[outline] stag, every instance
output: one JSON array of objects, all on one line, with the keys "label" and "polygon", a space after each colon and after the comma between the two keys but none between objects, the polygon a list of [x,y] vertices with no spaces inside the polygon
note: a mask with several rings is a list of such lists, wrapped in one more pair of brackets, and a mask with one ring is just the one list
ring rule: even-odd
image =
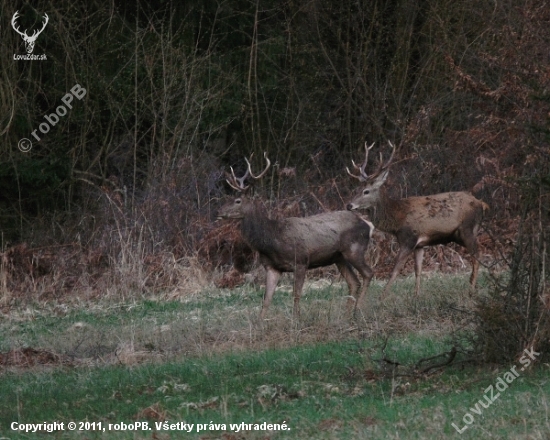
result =
[{"label": "stag", "polygon": [[[218,214],[218,219],[240,219],[242,237],[250,247],[259,253],[261,263],[264,267],[267,275],[266,286],[260,318],[264,318],[271,301],[282,272],[294,272],[294,284],[293,288],[294,302],[293,314],[298,318],[300,313],[299,302],[307,270],[335,264],[347,283],[350,294],[348,305],[349,310],[352,306],[354,315],[364,296],[374,272],[365,261],[365,254],[373,229],[372,224],[349,211],[336,211],[303,218],[294,217],[277,220],[269,218],[265,209],[259,201],[246,197],[245,192],[251,186],[244,183],[248,177],[257,180],[264,176],[269,168],[271,162],[264,153],[267,166],[259,175],[254,175],[251,170],[250,161],[246,158],[247,170],[243,177],[237,178],[232,168],[227,183],[241,195],[221,208]],[[357,270],[362,278],[362,286],[353,269]]]},{"label": "stag", "polygon": [[359,193],[346,207],[351,211],[372,208],[373,213],[372,220],[376,228],[396,236],[399,246],[399,252],[390,278],[380,299],[383,299],[402,268],[408,256],[414,251],[415,265],[415,295],[419,294],[424,248],[429,246],[454,242],[466,248],[472,258],[472,271],[470,279],[471,290],[475,289],[479,266],[477,234],[484,214],[490,207],[467,192],[450,192],[431,195],[398,199],[390,198],[384,185],[395,153],[395,146],[389,141],[392,153],[384,165],[381,156],[377,170],[369,176],[365,172],[369,152],[375,144],[368,146],[365,142],[365,159],[361,167],[352,162],[358,174],[354,174],[346,167],[348,174],[366,184]]},{"label": "stag", "polygon": [[26,50],[28,54],[32,53],[34,49],[35,42],[38,37],[47,25],[49,18],[47,14],[44,14],[44,21],[41,30],[34,30],[31,36],[27,35],[26,30],[23,32],[20,31],[18,26],[16,26],[16,21],[19,16],[18,10],[13,16],[11,23],[14,30],[21,36],[24,41]]}]

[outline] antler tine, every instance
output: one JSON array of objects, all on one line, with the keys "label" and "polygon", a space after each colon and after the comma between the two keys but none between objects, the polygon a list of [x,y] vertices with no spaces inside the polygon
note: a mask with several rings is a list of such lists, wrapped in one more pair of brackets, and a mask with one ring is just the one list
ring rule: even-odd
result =
[{"label": "antler tine", "polygon": [[393,159],[396,149],[394,145],[391,141],[388,140],[389,145],[392,147],[392,152],[390,156],[386,162],[384,164],[383,159],[383,153],[381,152],[378,154],[380,155],[379,159],[379,163],[377,168],[375,172],[372,173],[370,177],[371,179],[377,177],[384,171],[389,168],[392,163]]},{"label": "antler tine", "polygon": [[[264,157],[266,160],[267,164],[265,168],[260,174],[256,176],[252,173],[251,166],[249,160],[245,158],[248,167],[247,172],[253,179],[257,180],[264,176],[268,170],[271,164],[271,163],[267,156],[267,152],[264,152]],[[253,155],[253,153],[250,157],[251,160]]]},{"label": "antler tine", "polygon": [[[384,170],[388,168],[392,163],[394,155],[396,151],[396,148],[394,144],[389,140],[388,139],[388,143],[392,149],[391,155],[390,156],[386,163],[386,164],[381,167],[381,170]],[[381,156],[381,161],[382,159],[382,154]]]},{"label": "antler tine", "polygon": [[242,192],[249,188],[250,184],[245,186],[244,182],[249,175],[249,171],[247,170],[245,174],[240,178],[237,178],[232,167],[230,165],[231,172],[231,176],[227,179],[226,180],[229,185],[234,189],[239,192]]},{"label": "antler tine", "polygon": [[367,180],[368,176],[365,171],[368,161],[368,156],[369,152],[373,147],[375,145],[374,141],[369,147],[367,142],[366,141],[364,145],[365,149],[365,159],[362,165],[360,166],[356,165],[356,163],[352,159],[352,163],[355,169],[359,171],[359,175],[355,175],[351,173],[348,167],[346,167],[346,171],[347,171],[349,175],[363,182]]}]

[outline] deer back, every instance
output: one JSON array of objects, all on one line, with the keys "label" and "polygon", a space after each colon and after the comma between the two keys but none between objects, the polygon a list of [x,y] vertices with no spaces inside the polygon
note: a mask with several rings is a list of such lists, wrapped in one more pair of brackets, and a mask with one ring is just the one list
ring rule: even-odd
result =
[{"label": "deer back", "polygon": [[404,211],[406,214],[404,224],[414,230],[419,234],[425,235],[429,235],[437,233],[442,234],[450,234],[462,226],[480,224],[486,205],[471,194],[467,192],[448,192],[427,196],[404,198]]},{"label": "deer back", "polygon": [[293,271],[296,264],[301,264],[311,267],[318,267],[334,263],[347,250],[362,249],[367,247],[374,226],[350,211],[338,211],[325,213],[308,217],[293,217],[281,219],[271,219],[260,201],[241,197],[219,209],[218,218],[233,219],[240,219],[242,236],[249,246],[260,253],[263,261],[282,271]]},{"label": "deer back", "polygon": [[353,243],[355,235],[358,240],[368,240],[373,229],[372,225],[350,212],[346,211],[335,211],[302,218],[292,217],[281,221],[282,225],[281,233],[283,238],[290,242],[301,243],[301,248],[306,253],[310,255],[314,253],[327,253],[337,249],[339,250]]}]

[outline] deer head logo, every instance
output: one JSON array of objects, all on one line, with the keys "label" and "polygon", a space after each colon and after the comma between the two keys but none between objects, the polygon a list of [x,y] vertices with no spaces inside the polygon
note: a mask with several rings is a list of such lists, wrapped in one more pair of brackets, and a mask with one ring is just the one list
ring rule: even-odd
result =
[{"label": "deer head logo", "polygon": [[32,35],[27,35],[26,30],[23,32],[21,32],[16,24],[16,20],[20,16],[17,10],[13,16],[13,17],[11,22],[12,26],[17,33],[20,34],[25,43],[25,48],[28,54],[32,53],[34,49],[35,41],[46,26],[49,20],[48,14],[44,14],[44,19],[42,27],[39,31],[34,30]]}]

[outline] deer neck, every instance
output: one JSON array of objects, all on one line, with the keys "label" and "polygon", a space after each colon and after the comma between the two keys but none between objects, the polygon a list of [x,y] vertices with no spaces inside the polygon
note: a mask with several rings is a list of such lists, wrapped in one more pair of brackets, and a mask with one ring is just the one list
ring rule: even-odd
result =
[{"label": "deer neck", "polygon": [[273,235],[278,233],[277,230],[277,221],[269,218],[266,209],[258,203],[255,203],[253,207],[249,211],[243,218],[241,224],[241,233],[244,239],[250,247],[260,252],[267,249],[273,240]]},{"label": "deer neck", "polygon": [[372,216],[372,220],[376,228],[384,232],[393,233],[400,229],[401,223],[401,218],[405,212],[403,199],[394,199],[389,196],[384,185],[380,189],[380,196],[373,208]]}]

